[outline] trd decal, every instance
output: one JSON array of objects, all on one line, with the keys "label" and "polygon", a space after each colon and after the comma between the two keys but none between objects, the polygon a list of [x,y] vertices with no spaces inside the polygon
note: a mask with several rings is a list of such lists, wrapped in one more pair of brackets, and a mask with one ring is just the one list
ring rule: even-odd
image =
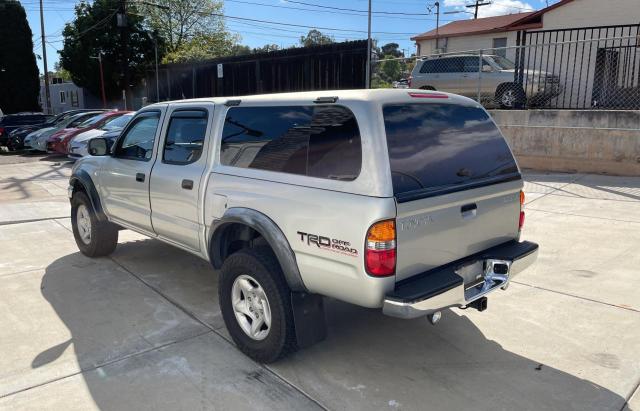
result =
[{"label": "trd decal", "polygon": [[320,248],[352,256],[358,256],[358,251],[354,248],[352,248],[350,242],[318,235],[306,233],[298,231],[297,234],[299,235],[302,242],[310,246],[314,245]]}]

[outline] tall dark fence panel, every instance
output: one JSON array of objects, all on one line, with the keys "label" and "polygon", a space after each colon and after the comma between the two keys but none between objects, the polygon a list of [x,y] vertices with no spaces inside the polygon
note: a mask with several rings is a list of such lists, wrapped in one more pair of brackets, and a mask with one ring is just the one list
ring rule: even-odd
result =
[{"label": "tall dark fence panel", "polygon": [[529,105],[545,108],[570,109],[640,109],[640,24],[626,25],[574,28],[556,30],[524,31],[518,33],[518,47],[516,51],[516,80],[528,95],[533,94],[540,88],[559,87],[560,91],[554,98],[537,101],[529,101]]},{"label": "tall dark fence panel", "polygon": [[[148,102],[200,97],[219,96],[233,96],[254,94],[335,89],[356,89],[365,87],[366,41],[352,41],[321,46],[287,49],[273,52],[223,58],[192,64],[177,64],[160,66],[158,73],[158,87],[156,87],[156,74],[154,70],[149,71],[145,83],[145,91]],[[222,77],[219,77],[219,65],[222,65]],[[159,97],[155,94],[159,88]]]}]

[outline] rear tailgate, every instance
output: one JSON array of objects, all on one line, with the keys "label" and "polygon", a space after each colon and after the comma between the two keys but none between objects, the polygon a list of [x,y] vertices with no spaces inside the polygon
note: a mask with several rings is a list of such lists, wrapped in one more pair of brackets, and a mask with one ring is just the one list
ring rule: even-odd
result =
[{"label": "rear tailgate", "polygon": [[385,105],[383,109],[394,192],[397,203],[397,249],[396,282],[414,275],[465,257],[518,237],[519,228],[521,177],[509,147],[486,111],[478,106],[431,102]]},{"label": "rear tailgate", "polygon": [[519,194],[522,184],[519,180],[428,198],[401,203],[397,204],[397,257],[396,280],[399,281],[417,274],[468,256],[518,237],[518,225],[520,209]]}]

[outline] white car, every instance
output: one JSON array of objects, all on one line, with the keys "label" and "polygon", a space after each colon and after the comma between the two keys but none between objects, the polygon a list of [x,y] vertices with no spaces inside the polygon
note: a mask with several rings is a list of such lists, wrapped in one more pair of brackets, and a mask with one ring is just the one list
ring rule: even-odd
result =
[{"label": "white car", "polygon": [[123,129],[128,123],[135,113],[128,113],[115,118],[111,121],[105,124],[102,128],[92,129],[77,135],[71,142],[69,146],[69,152],[68,157],[72,159],[78,159],[83,157],[89,155],[87,147],[89,141],[93,138],[100,137],[105,133],[116,132]]},{"label": "white car", "polygon": [[105,111],[94,111],[90,112],[84,112],[76,114],[56,124],[55,127],[48,127],[32,133],[25,138],[25,147],[40,151],[46,151],[46,145],[48,138],[57,132],[66,128],[71,128],[80,124],[90,118],[103,113]]}]

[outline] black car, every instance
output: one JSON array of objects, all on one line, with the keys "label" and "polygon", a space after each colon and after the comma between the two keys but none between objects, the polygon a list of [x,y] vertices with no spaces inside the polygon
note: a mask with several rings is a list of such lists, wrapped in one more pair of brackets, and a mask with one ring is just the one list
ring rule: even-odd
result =
[{"label": "black car", "polygon": [[19,114],[4,115],[0,120],[0,147],[7,147],[11,150],[10,143],[10,133],[23,126],[36,125],[40,125],[44,124],[53,118],[53,116],[42,114],[44,113],[17,113]]},{"label": "black car", "polygon": [[[43,123],[25,124],[12,130],[9,134],[8,139],[5,144],[9,150],[19,150],[24,148],[24,141],[27,135],[42,128],[53,127],[58,123],[74,115],[85,112],[101,111],[102,110],[90,109],[78,109],[67,111],[52,117],[47,121]],[[2,140],[0,137],[0,145],[3,145]]]}]

